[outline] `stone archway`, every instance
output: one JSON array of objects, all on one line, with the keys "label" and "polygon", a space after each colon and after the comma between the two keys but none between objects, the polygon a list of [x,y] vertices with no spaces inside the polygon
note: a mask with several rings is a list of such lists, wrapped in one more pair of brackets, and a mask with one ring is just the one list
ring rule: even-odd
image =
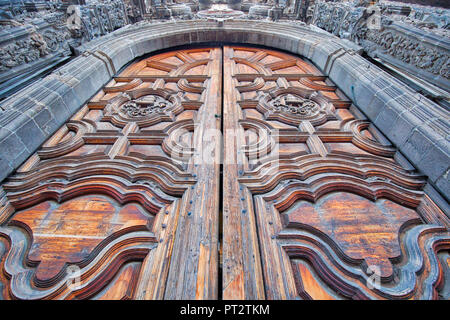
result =
[{"label": "stone archway", "polygon": [[449,131],[448,125],[439,120],[445,118],[445,114],[438,105],[425,98],[358,55],[347,43],[333,36],[314,31],[305,26],[263,21],[231,20],[222,22],[210,21],[179,21],[175,23],[140,23],[128,26],[83,47],[77,58],[47,77],[5,100],[2,104],[4,111],[0,123],[5,127],[0,133],[0,148],[6,152],[0,163],[0,179],[4,178],[26,159],[44,140],[47,135],[53,132],[119,70],[130,61],[142,55],[176,46],[210,42],[244,43],[272,47],[308,58],[333,81],[398,148],[416,167],[429,177],[429,181],[445,198],[449,200],[446,160],[449,153],[444,134]]},{"label": "stone archway", "polygon": [[[127,27],[84,47],[77,58],[45,78],[6,100],[2,105],[1,123],[5,124],[0,131],[1,169],[2,179],[18,167],[60,126],[126,65],[142,56],[159,50],[182,45],[209,43],[245,43],[275,48],[307,58],[337,85],[340,90],[358,106],[351,111],[364,117],[361,112],[420,170],[429,178],[422,181],[428,202],[421,203],[421,210],[429,214],[427,222],[435,221],[440,214],[433,203],[437,204],[444,212],[448,212],[448,205],[441,195],[448,199],[448,181],[446,174],[445,159],[448,152],[443,137],[447,131],[446,124],[439,121],[444,115],[437,105],[422,97],[361,57],[344,43],[334,37],[313,31],[306,27],[251,21],[190,21],[186,22],[151,24],[143,23]],[[257,282],[256,278],[241,287],[245,281],[241,278],[235,288],[230,287],[230,292],[239,292],[228,297],[248,298],[263,297],[257,289],[247,290]],[[305,272],[305,265],[297,261],[301,255],[295,247],[285,245],[286,252],[295,265],[294,272],[300,273]],[[349,193],[342,196],[365,207],[375,205],[369,191],[365,190],[363,199]],[[288,225],[296,226],[305,223],[293,208],[285,218]],[[356,139],[367,139],[360,133],[367,130],[363,123],[356,123],[348,129],[357,133]],[[258,210],[267,210],[270,214],[287,205],[282,203],[269,210],[264,208],[264,200],[262,196],[257,199]],[[326,206],[336,200],[333,194],[325,194],[322,205]],[[404,168],[415,169],[405,158],[396,157]],[[309,202],[316,199],[312,196],[299,205],[314,212]],[[11,206],[4,205],[0,209],[0,217],[8,216]],[[264,293],[269,297],[293,297],[292,292],[284,292],[279,296],[273,293]],[[281,202],[286,200],[274,189],[269,196]],[[282,97],[281,104],[290,102],[300,103],[292,97]],[[102,201],[114,206],[116,200],[105,197]],[[289,181],[285,187],[297,201],[297,195],[290,191],[292,187]],[[0,188],[1,203],[7,203],[7,197]],[[250,128],[262,125],[249,122],[242,125]],[[352,181],[345,181],[346,190],[352,190]],[[376,144],[372,144],[371,150],[383,151]],[[276,274],[270,274],[272,283],[277,283]],[[324,226],[317,223],[314,228],[322,231]],[[369,181],[368,183],[392,183],[389,181]],[[406,212],[406,216],[414,220],[413,213]],[[299,286],[291,281],[290,288]],[[354,261],[362,258],[355,254]],[[336,223],[332,218],[328,223]],[[263,220],[257,223],[271,222]],[[341,288],[347,286],[341,282]],[[165,99],[172,104],[176,102]]]},{"label": "stone archway", "polygon": [[[422,190],[426,182],[335,85],[313,65],[294,55],[261,47],[224,46],[169,51],[135,61],[117,74],[2,185],[5,191],[0,212],[0,264],[5,297],[27,299],[52,298],[212,299],[220,297],[218,284],[223,282],[223,299],[244,299],[435,298],[440,287],[438,253],[448,247],[448,220],[430,190]],[[88,54],[115,71],[114,61],[100,48]],[[67,284],[69,270],[78,271],[76,283]],[[220,242],[223,254],[222,277],[218,272]],[[413,263],[427,260],[434,268],[427,269]],[[368,285],[373,273],[375,289]],[[222,237],[218,231],[219,220],[223,227]],[[223,134],[223,145],[217,137]]]}]

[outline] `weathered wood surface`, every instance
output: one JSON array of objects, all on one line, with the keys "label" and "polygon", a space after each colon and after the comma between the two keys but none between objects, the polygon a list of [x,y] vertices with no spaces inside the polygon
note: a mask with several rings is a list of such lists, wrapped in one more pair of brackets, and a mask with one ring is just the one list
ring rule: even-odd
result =
[{"label": "weathered wood surface", "polygon": [[[217,299],[221,280],[225,299],[449,299],[449,257],[450,239],[448,218],[423,190],[426,180],[408,162],[324,75],[308,62],[287,54],[264,49],[226,46],[172,51],[135,62],[115,77],[65,124],[0,187],[0,299]],[[219,278],[219,252],[222,252],[222,279]]]},{"label": "weathered wood surface", "polygon": [[236,161],[225,164],[224,184],[223,277],[224,298],[267,299],[426,299],[450,298],[444,275],[449,271],[448,251],[450,247],[449,220],[422,190],[425,181],[335,86],[313,66],[307,62],[284,53],[253,48],[225,47],[224,52],[224,130],[239,128],[238,135],[225,137],[225,154]]},{"label": "weathered wood surface", "polygon": [[[218,297],[219,160],[210,166],[200,166],[194,163],[194,150],[201,152],[204,142],[204,132],[211,128],[220,130],[220,120],[213,114],[220,113],[221,101],[221,48],[205,48],[164,53],[134,63],[118,75],[52,137],[2,186],[6,192],[0,212],[0,279],[3,298],[34,299],[213,299]],[[71,266],[79,267],[79,287],[72,287],[70,277],[74,274]],[[214,148],[221,140],[211,141]]]}]

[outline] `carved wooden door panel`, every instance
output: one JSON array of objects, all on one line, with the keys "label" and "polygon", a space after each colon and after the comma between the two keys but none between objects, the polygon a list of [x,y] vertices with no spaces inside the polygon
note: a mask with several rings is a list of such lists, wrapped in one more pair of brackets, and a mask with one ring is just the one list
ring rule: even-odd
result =
[{"label": "carved wooden door panel", "polygon": [[[181,50],[156,55],[131,64],[110,82],[65,124],[0,187],[0,299],[214,299],[219,297],[219,280],[222,284],[224,299],[419,299],[449,298],[450,248],[449,219],[439,208],[432,188],[424,189],[426,181],[327,78],[310,63],[288,54],[258,48],[225,47]],[[222,260],[222,277],[219,271],[219,260]],[[223,258],[219,259],[219,242]]]},{"label": "carved wooden door panel", "polygon": [[204,133],[210,129],[220,129],[221,96],[221,48],[208,48],[164,53],[132,64],[110,82],[48,140],[0,189],[0,298],[37,299],[202,299],[217,297],[218,267],[219,162],[216,158],[207,166],[198,166],[193,155],[200,154],[205,146],[215,149],[221,141],[214,136],[205,144]]},{"label": "carved wooden door panel", "polygon": [[421,299],[449,298],[449,219],[422,189],[426,182],[334,85],[311,64],[287,54],[267,50],[235,47],[224,47],[224,122],[223,235],[223,298],[230,299]]}]

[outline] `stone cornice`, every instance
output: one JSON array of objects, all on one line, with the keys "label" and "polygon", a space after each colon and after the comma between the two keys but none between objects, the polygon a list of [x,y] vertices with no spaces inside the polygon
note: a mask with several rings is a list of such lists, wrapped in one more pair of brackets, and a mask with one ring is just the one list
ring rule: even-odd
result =
[{"label": "stone cornice", "polygon": [[429,177],[429,182],[449,200],[450,189],[448,177],[450,145],[448,140],[450,113],[363,58],[338,38],[313,31],[306,26],[250,20],[212,21],[194,20],[159,23],[140,23],[128,26],[84,45],[80,49],[80,55],[50,75],[8,98],[0,106],[4,110],[0,114],[0,180],[4,178],[15,169],[41,144],[110,79],[112,75],[128,63],[145,54],[176,46],[210,42],[220,42],[261,45],[283,50],[306,57],[322,70],[395,145],[421,172]]}]

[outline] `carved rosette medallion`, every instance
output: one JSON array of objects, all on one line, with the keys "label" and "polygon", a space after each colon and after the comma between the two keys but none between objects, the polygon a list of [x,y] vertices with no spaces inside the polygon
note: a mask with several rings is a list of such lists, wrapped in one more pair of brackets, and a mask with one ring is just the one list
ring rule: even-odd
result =
[{"label": "carved rosette medallion", "polygon": [[312,117],[316,115],[320,112],[320,106],[315,102],[309,99],[297,97],[292,95],[287,95],[285,96],[281,96],[271,101],[271,103],[275,112],[284,113],[289,113],[294,115],[303,116],[306,118]]},{"label": "carved rosette medallion", "polygon": [[109,121],[116,126],[123,127],[130,122],[135,122],[141,127],[146,127],[161,122],[174,122],[175,116],[184,111],[180,94],[174,94],[165,90],[156,90],[147,88],[145,89],[131,90],[118,95],[109,101],[102,121]]},{"label": "carved rosette medallion", "polygon": [[159,96],[153,95],[148,95],[135,100],[134,99],[126,102],[120,107],[120,111],[124,117],[137,118],[147,117],[155,114],[159,114],[163,113],[171,107],[171,103]]}]

